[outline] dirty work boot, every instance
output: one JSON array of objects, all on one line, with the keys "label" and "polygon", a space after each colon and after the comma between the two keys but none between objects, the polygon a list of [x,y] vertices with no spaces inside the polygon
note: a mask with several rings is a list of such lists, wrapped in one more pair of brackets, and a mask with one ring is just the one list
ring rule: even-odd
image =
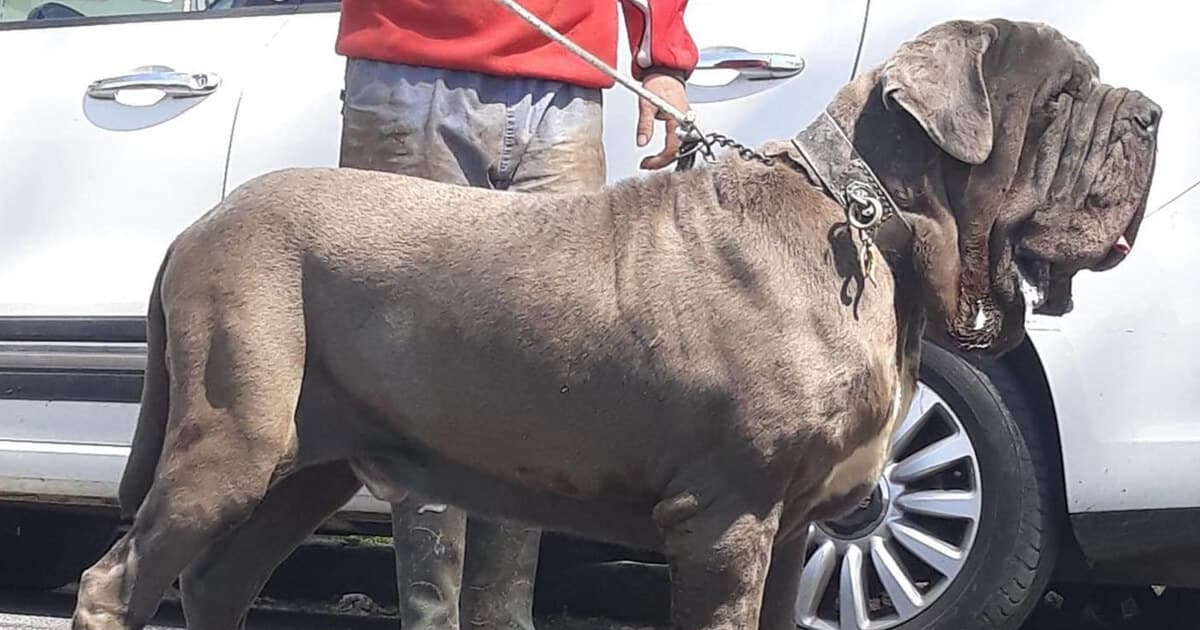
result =
[{"label": "dirty work boot", "polygon": [[402,503],[392,504],[392,518],[400,617],[402,630],[459,630],[459,608],[466,520],[465,512],[451,506],[431,504],[411,493]]},{"label": "dirty work boot", "polygon": [[461,601],[462,630],[534,630],[533,617],[533,598],[541,531],[517,524],[470,519],[467,526],[467,544],[464,562]]}]

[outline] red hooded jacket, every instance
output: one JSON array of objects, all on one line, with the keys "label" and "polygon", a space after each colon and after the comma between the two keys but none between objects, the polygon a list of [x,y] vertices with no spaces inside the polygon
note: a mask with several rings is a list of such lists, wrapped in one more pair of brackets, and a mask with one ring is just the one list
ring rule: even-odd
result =
[{"label": "red hooded jacket", "polygon": [[[341,20],[336,50],[342,56],[478,72],[487,74],[551,79],[586,87],[607,88],[614,82],[493,0],[341,0]],[[689,77],[698,59],[697,49],[687,30],[682,16],[688,0],[621,0],[633,60],[632,75],[639,80],[651,69],[660,69],[684,78]],[[519,0],[522,6],[614,68],[617,57],[617,0]]]}]

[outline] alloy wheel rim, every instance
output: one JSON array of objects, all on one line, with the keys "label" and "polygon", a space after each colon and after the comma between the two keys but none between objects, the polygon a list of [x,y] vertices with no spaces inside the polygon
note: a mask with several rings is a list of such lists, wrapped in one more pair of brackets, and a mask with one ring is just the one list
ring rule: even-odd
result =
[{"label": "alloy wheel rim", "polygon": [[796,625],[809,630],[887,630],[911,620],[933,605],[960,573],[975,542],[983,502],[978,456],[961,420],[945,400],[925,384],[919,382],[909,411],[892,436],[888,458],[876,490],[855,511],[840,518],[810,526],[796,610]]}]

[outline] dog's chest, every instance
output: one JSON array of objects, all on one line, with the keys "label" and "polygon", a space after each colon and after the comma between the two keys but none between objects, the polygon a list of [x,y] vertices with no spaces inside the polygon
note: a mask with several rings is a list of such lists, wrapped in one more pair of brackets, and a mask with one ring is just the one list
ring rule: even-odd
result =
[{"label": "dog's chest", "polygon": [[834,464],[817,489],[816,503],[822,503],[847,494],[876,482],[886,460],[891,441],[891,437],[902,410],[903,390],[898,380],[893,387],[892,401],[881,429],[870,435],[868,439],[851,448],[848,454]]}]

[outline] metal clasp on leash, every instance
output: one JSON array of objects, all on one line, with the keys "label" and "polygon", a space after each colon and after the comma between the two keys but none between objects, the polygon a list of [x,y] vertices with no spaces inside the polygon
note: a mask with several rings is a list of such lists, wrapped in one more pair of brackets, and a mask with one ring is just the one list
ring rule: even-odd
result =
[{"label": "metal clasp on leash", "polygon": [[676,131],[681,143],[676,155],[676,171],[689,170],[694,165],[696,153],[703,153],[707,159],[711,159],[711,148],[703,135],[695,124],[695,115],[694,111],[688,111]]}]

